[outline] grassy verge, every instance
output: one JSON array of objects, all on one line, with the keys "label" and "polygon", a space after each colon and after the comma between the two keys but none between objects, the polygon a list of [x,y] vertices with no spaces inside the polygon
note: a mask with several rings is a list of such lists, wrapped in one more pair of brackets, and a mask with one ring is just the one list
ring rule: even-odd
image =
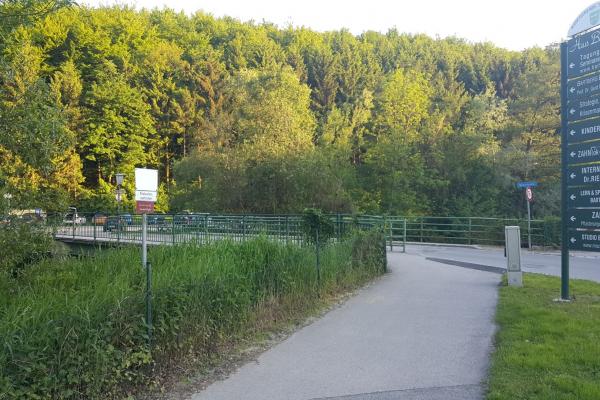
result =
[{"label": "grassy verge", "polygon": [[499,329],[496,339],[496,349],[491,366],[488,399],[538,399],[542,400],[563,399],[600,399],[600,284],[586,281],[572,280],[572,292],[576,298],[572,303],[559,303],[552,301],[557,297],[560,284],[559,278],[526,273],[524,277],[525,288],[501,287],[497,318]]},{"label": "grassy verge", "polygon": [[273,325],[272,319],[290,319],[314,308],[323,296],[353,288],[383,272],[382,243],[379,233],[359,233],[341,243],[327,246],[321,251],[321,280],[317,279],[314,248],[283,245],[259,239],[243,243],[219,242],[203,247],[185,246],[152,248],[149,258],[153,266],[154,347],[147,348],[144,301],[145,276],[140,266],[138,249],[124,249],[101,252],[94,258],[72,259],[61,262],[47,260],[29,268],[18,278],[2,277],[0,287],[0,399],[39,398],[69,399],[122,398],[129,389],[153,383],[164,366],[184,364],[190,360],[200,364],[213,358],[222,345],[243,337],[254,336]]}]

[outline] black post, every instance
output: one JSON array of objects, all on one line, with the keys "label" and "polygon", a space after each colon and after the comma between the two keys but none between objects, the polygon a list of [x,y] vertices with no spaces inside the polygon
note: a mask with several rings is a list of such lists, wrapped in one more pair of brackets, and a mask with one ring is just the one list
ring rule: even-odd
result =
[{"label": "black post", "polygon": [[319,237],[319,225],[318,223],[316,230],[316,261],[317,277],[317,281],[318,287],[319,289],[321,285],[320,283],[321,279],[320,268],[320,248]]},{"label": "black post", "polygon": [[385,274],[388,270],[387,267],[388,263],[387,254],[387,245],[385,237],[385,226],[382,232],[382,253],[383,251],[382,257],[383,267],[383,271]]},{"label": "black post", "polygon": [[566,300],[570,300],[569,287],[569,254],[568,241],[569,239],[567,221],[567,175],[568,153],[567,145],[568,125],[567,96],[568,80],[567,76],[568,66],[568,47],[566,42],[561,43],[561,125],[562,129],[561,144],[561,241],[561,299]]}]

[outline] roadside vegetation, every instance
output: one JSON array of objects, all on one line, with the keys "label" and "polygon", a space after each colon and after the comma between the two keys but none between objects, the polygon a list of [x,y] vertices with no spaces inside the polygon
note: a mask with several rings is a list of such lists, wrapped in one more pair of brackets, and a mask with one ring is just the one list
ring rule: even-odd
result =
[{"label": "roadside vegetation", "polygon": [[357,232],[340,243],[331,243],[322,247],[320,254],[321,274],[317,278],[315,245],[300,246],[279,244],[261,237],[241,244],[223,240],[203,247],[185,246],[151,248],[149,258],[153,267],[154,344],[148,348],[145,320],[145,274],[139,262],[139,248],[129,248],[101,251],[95,257],[61,260],[45,259],[24,269],[17,277],[3,272],[0,285],[0,399],[42,398],[79,399],[121,398],[141,386],[160,385],[160,374],[164,366],[192,363],[199,366],[217,352],[222,344],[258,334],[270,324],[261,324],[260,319],[269,314],[284,320],[308,315],[330,295],[345,292],[384,272],[385,255],[381,233],[373,232]]},{"label": "roadside vegetation", "polygon": [[295,213],[312,206],[331,212],[408,215],[439,215],[523,217],[526,213],[524,196],[513,184],[520,180],[537,180],[535,217],[559,215],[559,53],[556,45],[517,52],[453,37],[440,39],[393,30],[355,35],[346,30],[319,33],[306,28],[280,27],[267,23],[246,23],[230,18],[217,18],[202,12],[189,15],[168,9],[137,11],[127,6],[89,8],[69,1],[15,0],[0,2],[0,191],[12,194],[11,208],[62,211],[72,205],[85,212],[115,210],[115,173],[124,173],[124,210],[134,210],[134,167],[158,168],[161,181],[157,210],[227,213]]},{"label": "roadside vegetation", "polygon": [[524,288],[517,288],[505,286],[500,289],[500,299],[496,318],[499,328],[496,338],[496,349],[491,366],[488,400],[512,399],[543,400],[600,400],[600,284],[587,281],[572,280],[572,293],[576,299],[570,303],[560,303],[553,300],[559,296],[557,289],[560,285],[560,278],[533,274],[524,274]]}]

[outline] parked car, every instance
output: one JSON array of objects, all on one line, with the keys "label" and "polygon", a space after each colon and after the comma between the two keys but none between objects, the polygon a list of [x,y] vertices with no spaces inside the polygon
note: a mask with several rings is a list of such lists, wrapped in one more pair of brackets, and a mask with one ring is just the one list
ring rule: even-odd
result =
[{"label": "parked car", "polygon": [[149,226],[153,226],[156,230],[161,231],[171,229],[172,221],[173,221],[172,217],[168,217],[163,214],[151,214],[153,215],[148,215],[147,220]]},{"label": "parked car", "polygon": [[132,225],[133,223],[133,217],[131,214],[125,213],[127,214],[121,214],[120,216],[122,220],[123,221],[128,225]]},{"label": "parked car", "polygon": [[131,225],[133,222],[133,217],[129,214],[125,214],[118,216],[112,216],[106,217],[103,226],[103,231],[107,232],[111,232],[115,230],[125,230],[127,226]]},{"label": "parked car", "polygon": [[98,226],[99,225],[103,225],[105,224],[108,217],[105,214],[101,213],[96,213],[93,218],[94,224]]},{"label": "parked car", "polygon": [[23,222],[30,223],[42,223],[46,221],[46,215],[41,213],[25,213],[20,216],[20,218]]},{"label": "parked car", "polygon": [[63,223],[66,224],[70,224],[81,225],[86,223],[86,217],[82,216],[77,213],[67,213],[63,219]]}]

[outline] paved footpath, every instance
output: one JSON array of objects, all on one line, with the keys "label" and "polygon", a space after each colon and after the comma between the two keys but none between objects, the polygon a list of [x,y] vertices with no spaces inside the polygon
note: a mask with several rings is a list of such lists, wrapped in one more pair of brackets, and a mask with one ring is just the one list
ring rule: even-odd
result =
[{"label": "paved footpath", "polygon": [[338,400],[460,400],[482,399],[495,326],[493,322],[500,274],[450,266],[426,260],[423,256],[397,253],[388,254],[391,272],[319,320],[295,333],[283,342],[259,356],[256,361],[248,363],[226,380],[214,383],[205,390],[192,396],[192,400],[302,400],[332,398]]}]

